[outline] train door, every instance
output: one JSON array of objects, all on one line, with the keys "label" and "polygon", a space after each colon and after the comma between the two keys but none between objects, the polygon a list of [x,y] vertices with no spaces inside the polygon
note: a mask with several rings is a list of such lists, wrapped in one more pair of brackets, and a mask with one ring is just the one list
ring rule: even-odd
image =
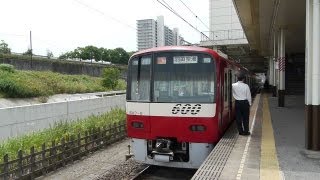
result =
[{"label": "train door", "polygon": [[224,130],[223,132],[224,113],[223,114],[224,110],[224,67],[225,65],[223,61],[220,61],[219,68],[219,91],[218,102],[219,106],[217,106],[219,109],[218,123],[219,129],[219,133],[222,134],[223,134]]},{"label": "train door", "polygon": [[228,95],[228,102],[229,118],[229,122],[232,121],[232,113],[233,113],[232,109],[233,111],[232,106],[232,72],[230,68],[228,71],[228,93],[227,91]]},{"label": "train door", "polygon": [[230,86],[229,81],[229,72],[228,74],[229,70],[227,69],[225,69],[224,72],[224,81],[223,85],[224,83],[223,96],[223,129],[225,129],[229,121],[229,98],[230,100],[229,93]]}]

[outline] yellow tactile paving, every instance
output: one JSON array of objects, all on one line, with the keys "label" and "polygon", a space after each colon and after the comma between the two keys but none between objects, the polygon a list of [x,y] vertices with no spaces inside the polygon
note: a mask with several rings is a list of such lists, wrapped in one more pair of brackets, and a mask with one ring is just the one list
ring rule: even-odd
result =
[{"label": "yellow tactile paving", "polygon": [[271,117],[268,102],[267,95],[263,95],[263,116],[262,129],[261,150],[260,172],[260,180],[278,180],[282,179],[280,175],[280,171],[279,164],[276,151],[273,130],[271,121]]}]

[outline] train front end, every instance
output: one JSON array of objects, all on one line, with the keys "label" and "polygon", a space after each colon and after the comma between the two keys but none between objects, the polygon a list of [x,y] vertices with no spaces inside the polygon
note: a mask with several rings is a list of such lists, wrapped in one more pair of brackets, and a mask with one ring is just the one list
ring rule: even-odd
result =
[{"label": "train front end", "polygon": [[216,115],[216,74],[215,61],[213,56],[206,53],[185,51],[158,51],[139,54],[132,57],[129,62],[126,112],[127,114],[127,132],[130,139],[135,160],[149,164],[172,167],[193,168],[198,168],[213,148],[219,137],[219,124]]}]

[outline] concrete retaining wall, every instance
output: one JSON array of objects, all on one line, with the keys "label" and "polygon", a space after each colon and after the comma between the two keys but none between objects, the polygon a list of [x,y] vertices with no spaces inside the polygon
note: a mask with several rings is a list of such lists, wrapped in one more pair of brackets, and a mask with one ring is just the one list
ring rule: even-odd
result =
[{"label": "concrete retaining wall", "polygon": [[[21,70],[26,70],[47,71],[57,72],[59,73],[76,75],[79,74],[84,74],[86,75],[100,77],[102,74],[104,68],[109,67],[119,67],[120,69],[120,66],[116,65],[90,64],[91,63],[76,62],[63,60],[45,59],[33,59],[33,62],[29,59],[24,59],[24,56],[19,59],[18,59],[3,57],[2,58],[0,54],[0,64],[9,64],[13,65],[16,69]],[[126,68],[121,68],[121,76],[124,80],[126,77],[127,72]],[[32,66],[31,67],[31,62],[32,62]]]},{"label": "concrete retaining wall", "polygon": [[10,137],[21,135],[49,127],[55,123],[60,121],[67,120],[76,120],[79,118],[85,118],[91,115],[97,115],[102,113],[109,112],[113,108],[120,108],[125,109],[125,94],[121,95],[118,95],[102,97],[98,97],[89,99],[49,103],[40,104],[6,108],[0,108],[0,141]]}]

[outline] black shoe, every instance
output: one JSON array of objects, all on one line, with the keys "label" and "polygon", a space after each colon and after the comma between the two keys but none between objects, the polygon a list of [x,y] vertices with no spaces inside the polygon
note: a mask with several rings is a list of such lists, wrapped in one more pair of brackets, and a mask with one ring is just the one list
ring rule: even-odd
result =
[{"label": "black shoe", "polygon": [[239,132],[239,135],[245,135],[244,132]]},{"label": "black shoe", "polygon": [[248,132],[244,132],[243,135],[247,136],[251,134],[249,131]]}]

